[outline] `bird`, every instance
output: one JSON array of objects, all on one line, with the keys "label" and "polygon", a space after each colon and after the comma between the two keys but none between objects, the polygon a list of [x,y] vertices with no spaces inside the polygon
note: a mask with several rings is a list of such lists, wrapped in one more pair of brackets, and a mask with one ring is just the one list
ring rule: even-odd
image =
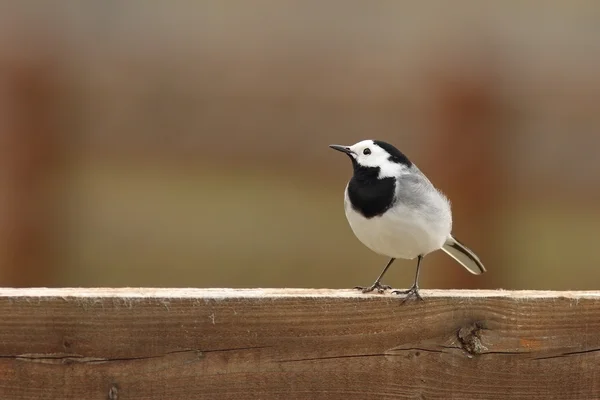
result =
[{"label": "bird", "polygon": [[472,274],[479,275],[487,271],[484,265],[476,254],[452,235],[452,219],[451,204],[448,198],[439,190],[432,183],[407,156],[391,144],[380,140],[366,139],[349,146],[332,144],[328,147],[346,154],[351,160],[354,173],[344,189],[344,205],[345,215],[352,231],[361,243],[377,254],[391,258],[383,270],[371,286],[358,286],[354,288],[366,293],[376,291],[383,293],[392,287],[381,283],[382,278],[396,259],[417,260],[415,278],[412,287],[407,290],[393,290],[392,294],[405,295],[404,301],[414,296],[418,300],[423,300],[418,285],[420,269],[424,256],[441,249]]}]

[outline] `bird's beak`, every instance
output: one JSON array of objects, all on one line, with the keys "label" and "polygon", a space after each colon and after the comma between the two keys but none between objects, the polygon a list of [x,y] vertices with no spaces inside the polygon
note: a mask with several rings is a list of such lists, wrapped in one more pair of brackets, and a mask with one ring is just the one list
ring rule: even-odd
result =
[{"label": "bird's beak", "polygon": [[352,156],[355,154],[350,148],[346,146],[336,145],[329,145],[329,147],[335,150],[345,153],[350,156]]}]

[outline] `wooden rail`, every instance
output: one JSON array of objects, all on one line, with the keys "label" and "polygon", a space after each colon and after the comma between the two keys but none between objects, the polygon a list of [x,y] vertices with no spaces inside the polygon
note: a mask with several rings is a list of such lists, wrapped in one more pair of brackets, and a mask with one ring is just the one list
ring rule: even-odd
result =
[{"label": "wooden rail", "polygon": [[402,304],[393,294],[365,295],[348,290],[269,289],[0,289],[0,399],[14,400],[67,399],[151,400],[158,399],[474,399],[600,399],[600,292],[422,291],[426,301]]}]

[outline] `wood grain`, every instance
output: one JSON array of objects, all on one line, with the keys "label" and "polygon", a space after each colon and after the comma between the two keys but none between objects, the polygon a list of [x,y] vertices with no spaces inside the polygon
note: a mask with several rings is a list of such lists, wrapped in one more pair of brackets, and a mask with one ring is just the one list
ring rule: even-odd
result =
[{"label": "wood grain", "polygon": [[147,400],[162,399],[452,399],[600,399],[600,292],[423,291],[425,302],[403,304],[393,295],[365,295],[351,291],[300,289],[123,289],[0,289],[0,399],[22,400],[57,399]]}]

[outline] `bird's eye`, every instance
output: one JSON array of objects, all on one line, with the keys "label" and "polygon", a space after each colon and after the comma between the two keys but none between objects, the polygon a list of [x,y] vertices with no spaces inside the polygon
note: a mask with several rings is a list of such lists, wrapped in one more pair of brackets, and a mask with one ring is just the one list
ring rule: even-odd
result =
[{"label": "bird's eye", "polygon": [[371,150],[369,148],[365,148],[363,151],[364,156],[365,155],[367,155],[371,154]]}]

